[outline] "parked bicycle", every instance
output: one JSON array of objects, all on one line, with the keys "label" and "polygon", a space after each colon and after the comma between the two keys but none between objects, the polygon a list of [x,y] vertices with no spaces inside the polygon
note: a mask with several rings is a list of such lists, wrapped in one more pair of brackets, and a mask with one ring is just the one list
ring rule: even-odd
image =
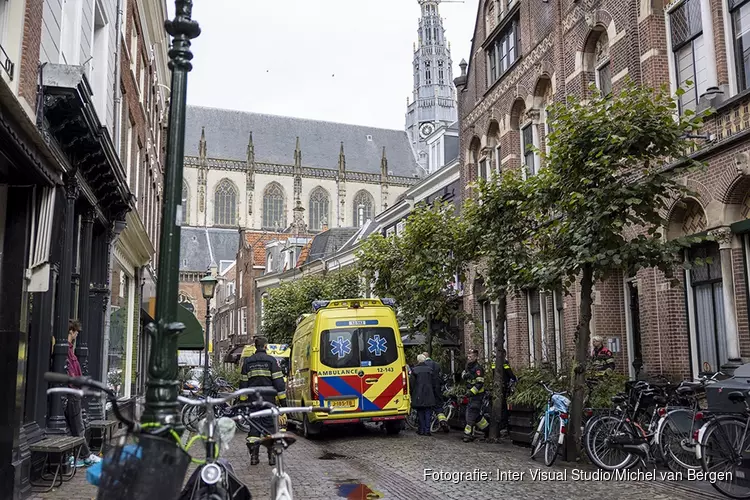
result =
[{"label": "parked bicycle", "polygon": [[744,407],[740,414],[728,413],[724,414],[705,411],[701,411],[696,414],[696,419],[705,422],[697,433],[696,455],[700,462],[702,471],[706,473],[713,487],[721,493],[731,498],[741,499],[750,498],[750,432],[750,406],[748,402],[750,391],[732,391],[726,397],[736,405]]},{"label": "parked bicycle", "polygon": [[[126,433],[117,439],[116,443],[106,454],[103,461],[89,468],[86,475],[88,482],[98,487],[97,500],[129,500],[147,498],[172,499],[178,497],[191,457],[180,447],[180,439],[173,427],[156,424],[139,424],[125,417],[118,407],[116,394],[104,383],[85,377],[70,377],[64,374],[49,372],[44,377],[47,382],[66,386],[49,388],[47,394],[64,394],[70,397],[100,396],[105,395],[116,418],[125,425]],[[88,389],[66,387],[69,385]]]},{"label": "parked bicycle", "polygon": [[[190,432],[195,433],[201,431],[198,427],[200,423],[206,416],[205,406],[183,405],[181,412],[181,422]],[[225,394],[234,391],[234,388],[223,379],[219,378],[214,383],[209,386],[208,397],[213,398],[220,397]],[[233,417],[237,415],[235,403],[230,400],[225,403],[213,406],[214,412],[214,418],[229,417]],[[237,426],[244,432],[250,431],[250,425],[246,418],[240,418],[236,420]],[[203,399],[203,394],[187,393],[183,392],[182,396],[194,399]]]},{"label": "parked bicycle", "polygon": [[532,439],[531,448],[531,458],[535,459],[543,447],[545,451],[544,460],[546,465],[550,466],[555,462],[559,449],[562,445],[565,439],[566,427],[568,423],[570,399],[566,398],[567,392],[555,392],[542,382],[538,382],[549,394],[545,410],[541,418],[536,431]]},{"label": "parked bicycle", "polygon": [[[250,493],[246,486],[235,476],[232,465],[227,461],[218,459],[221,445],[227,446],[234,436],[235,421],[248,421],[253,427],[258,425],[252,420],[270,416],[274,416],[274,430],[259,428],[266,437],[261,440],[261,444],[270,448],[277,457],[277,464],[273,472],[271,500],[293,500],[291,479],[284,469],[283,452],[297,440],[290,434],[279,432],[279,415],[290,413],[307,413],[314,412],[331,413],[332,409],[327,407],[290,407],[280,408],[261,399],[262,394],[277,394],[272,388],[248,388],[239,390],[220,398],[194,399],[178,397],[179,401],[187,406],[202,407],[207,418],[202,422],[200,438],[206,443],[206,460],[191,477],[182,492],[179,500],[244,500],[250,498]],[[247,413],[240,413],[231,417],[214,418],[215,413],[214,408],[243,395],[257,395],[257,400],[249,402],[243,402],[240,406],[259,407],[264,409]]]}]

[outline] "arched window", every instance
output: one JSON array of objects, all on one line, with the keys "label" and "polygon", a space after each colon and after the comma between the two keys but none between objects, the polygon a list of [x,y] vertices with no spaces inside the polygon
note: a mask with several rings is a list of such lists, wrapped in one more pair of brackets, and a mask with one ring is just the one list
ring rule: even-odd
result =
[{"label": "arched window", "polygon": [[284,193],[282,187],[277,183],[271,183],[266,187],[263,197],[263,204],[262,225],[264,229],[282,229],[286,227],[286,221],[284,215]]},{"label": "arched window", "polygon": [[354,196],[353,211],[353,225],[356,227],[361,227],[368,219],[372,220],[373,216],[374,200],[371,194],[365,190],[361,190]]},{"label": "arched window", "polygon": [[187,225],[189,220],[188,216],[189,208],[189,192],[187,184],[183,182],[182,190],[181,203],[181,208],[182,212],[181,223],[183,225]]},{"label": "arched window", "polygon": [[431,85],[432,83],[431,69],[431,65],[430,61],[425,61],[425,82],[427,85]]},{"label": "arched window", "polygon": [[438,62],[439,84],[443,85],[444,83],[444,63],[442,60]]},{"label": "arched window", "polygon": [[321,230],[324,224],[327,224],[329,219],[329,212],[330,200],[327,192],[322,187],[317,187],[311,192],[309,203],[309,224],[311,230]]},{"label": "arched window", "polygon": [[609,43],[606,31],[602,31],[597,41],[594,54],[595,56],[596,83],[597,87],[603,95],[607,95],[611,93],[612,88],[611,67],[610,60]]},{"label": "arched window", "polygon": [[224,178],[218,184],[215,190],[214,201],[214,225],[225,226],[237,226],[237,190],[233,183],[228,179]]}]

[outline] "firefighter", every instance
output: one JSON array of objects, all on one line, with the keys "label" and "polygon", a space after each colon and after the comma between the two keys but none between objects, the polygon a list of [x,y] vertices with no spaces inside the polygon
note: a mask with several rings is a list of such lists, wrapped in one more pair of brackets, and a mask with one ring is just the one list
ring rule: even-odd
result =
[{"label": "firefighter", "polygon": [[484,384],[484,377],[485,373],[484,368],[478,363],[478,350],[472,348],[467,355],[467,365],[462,374],[462,379],[466,383],[469,394],[469,402],[466,414],[466,423],[463,440],[465,442],[470,442],[474,440],[474,425],[482,432],[489,426],[489,423],[481,413],[482,404],[485,391]]},{"label": "firefighter", "polygon": [[[240,388],[255,387],[273,387],[277,392],[278,405],[283,407],[287,406],[283,374],[276,359],[266,353],[267,340],[257,336],[254,341],[256,352],[251,356],[245,359],[241,369]],[[248,433],[247,440],[247,445],[251,458],[251,465],[257,465],[259,461],[259,454],[261,435],[261,431],[251,424],[251,429]],[[255,420],[257,425],[269,432],[273,432],[274,427],[273,416]],[[270,446],[268,452],[268,459],[269,465],[276,465],[276,458]],[[275,402],[274,396],[262,395],[266,401]]]},{"label": "firefighter", "polygon": [[612,352],[608,348],[604,346],[602,338],[598,336],[592,338],[593,349],[592,362],[593,368],[598,374],[602,374],[609,370],[614,371],[616,367]]},{"label": "firefighter", "polygon": [[433,411],[436,415],[441,429],[445,432],[449,432],[449,428],[446,417],[443,411],[443,403],[444,403],[442,391],[442,384],[443,382],[440,365],[438,363],[431,359],[427,352],[422,352],[426,359],[425,364],[431,368],[436,375],[439,382],[439,386],[436,395],[436,405],[433,409]]}]

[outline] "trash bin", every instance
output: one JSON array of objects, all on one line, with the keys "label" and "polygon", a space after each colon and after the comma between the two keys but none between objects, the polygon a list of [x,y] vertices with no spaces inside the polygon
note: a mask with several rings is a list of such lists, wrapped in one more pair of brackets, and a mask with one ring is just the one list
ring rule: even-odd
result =
[{"label": "trash bin", "polygon": [[729,400],[728,396],[731,392],[738,391],[746,393],[750,390],[750,364],[745,364],[736,369],[733,377],[711,383],[706,386],[706,395],[708,410],[710,411],[724,413],[743,413],[745,409],[745,405],[740,403],[734,403]]}]

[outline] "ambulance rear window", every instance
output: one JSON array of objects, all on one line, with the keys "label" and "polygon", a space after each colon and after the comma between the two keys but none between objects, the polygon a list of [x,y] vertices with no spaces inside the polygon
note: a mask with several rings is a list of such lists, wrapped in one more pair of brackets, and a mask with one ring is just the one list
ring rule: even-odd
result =
[{"label": "ambulance rear window", "polygon": [[328,330],[321,332],[321,362],[327,366],[334,368],[350,368],[389,365],[398,359],[398,353],[396,347],[395,335],[393,329],[384,327],[361,327],[359,328],[340,328]]}]

